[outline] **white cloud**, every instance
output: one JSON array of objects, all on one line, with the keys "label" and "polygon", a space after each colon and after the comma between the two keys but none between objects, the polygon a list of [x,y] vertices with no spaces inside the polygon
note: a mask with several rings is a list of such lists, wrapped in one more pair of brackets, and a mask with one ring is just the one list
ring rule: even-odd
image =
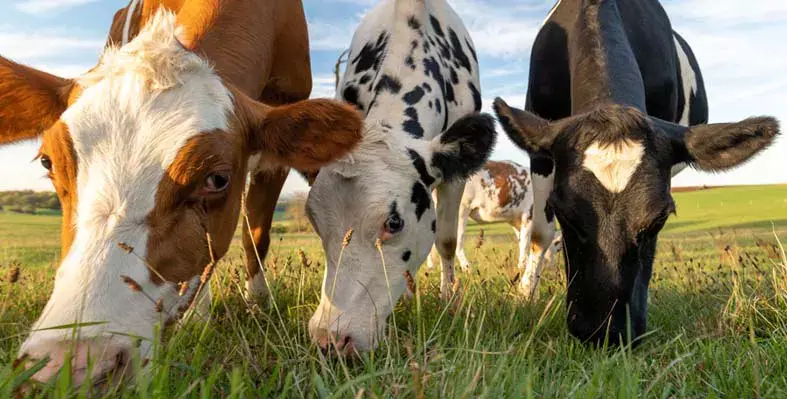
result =
[{"label": "white cloud", "polygon": [[15,8],[20,11],[31,14],[36,14],[66,9],[98,1],[99,0],[26,0],[16,4]]},{"label": "white cloud", "polygon": [[359,24],[361,20],[326,21],[320,20],[310,20],[309,25],[310,48],[312,51],[319,50],[329,51],[336,50],[340,52],[350,47],[353,34],[356,28]]},{"label": "white cloud", "polygon": [[673,21],[692,20],[718,29],[749,24],[759,24],[787,21],[787,2],[780,0],[757,0],[756,3],[742,0],[681,0],[665,3],[664,6]]},{"label": "white cloud", "polygon": [[95,38],[77,38],[72,35],[54,31],[40,31],[36,33],[24,32],[7,27],[0,27],[0,54],[13,59],[25,62],[37,59],[50,58],[69,55],[75,51],[85,51],[94,50],[97,58],[99,51],[104,47],[105,40]]}]

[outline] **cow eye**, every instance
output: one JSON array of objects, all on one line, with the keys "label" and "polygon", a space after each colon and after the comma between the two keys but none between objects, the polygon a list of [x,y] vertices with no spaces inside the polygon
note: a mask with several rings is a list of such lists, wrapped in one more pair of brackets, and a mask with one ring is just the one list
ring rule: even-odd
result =
[{"label": "cow eye", "polygon": [[404,227],[404,221],[398,214],[394,214],[389,216],[384,225],[385,231],[389,233],[394,234],[400,232]]},{"label": "cow eye", "polygon": [[50,171],[52,170],[52,164],[51,160],[48,156],[44,155],[41,155],[40,158],[41,165],[47,170]]},{"label": "cow eye", "polygon": [[229,173],[225,172],[214,172],[207,176],[204,182],[203,188],[205,192],[210,193],[219,193],[225,191],[229,186],[230,182],[230,178]]}]

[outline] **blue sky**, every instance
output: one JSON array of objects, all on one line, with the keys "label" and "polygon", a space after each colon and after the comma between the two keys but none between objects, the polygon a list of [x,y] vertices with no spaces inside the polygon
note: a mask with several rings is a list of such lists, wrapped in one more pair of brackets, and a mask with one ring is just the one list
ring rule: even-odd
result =
[{"label": "blue sky", "polygon": [[[753,115],[769,114],[787,121],[787,0],[672,0],[663,2],[674,26],[692,45],[703,71],[709,97],[711,122],[733,121]],[[76,76],[93,66],[103,45],[114,12],[128,2],[119,0],[3,0],[0,4],[0,55],[67,77]],[[539,27],[555,0],[449,0],[467,25],[479,53],[484,109],[489,111],[493,97],[502,96],[512,105],[524,106],[530,48]],[[334,97],[332,68],[338,55],[349,45],[353,31],[366,11],[375,5],[376,0],[304,0],[310,32],[314,81],[313,97]],[[782,138],[775,146],[748,164],[731,172],[713,175],[687,170],[674,179],[674,185],[709,185],[787,183],[787,139]],[[36,152],[38,143],[29,142],[0,148],[0,190],[21,189],[47,190],[51,187],[38,163],[30,162]],[[527,164],[527,157],[502,135],[491,158],[501,160],[508,159]],[[308,189],[304,182],[293,174],[285,187],[285,193]]]}]

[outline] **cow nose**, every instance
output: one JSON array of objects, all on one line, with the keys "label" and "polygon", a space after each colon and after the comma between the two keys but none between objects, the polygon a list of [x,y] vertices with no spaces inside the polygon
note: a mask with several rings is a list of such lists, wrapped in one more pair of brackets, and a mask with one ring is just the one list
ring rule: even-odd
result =
[{"label": "cow nose", "polygon": [[48,363],[31,377],[35,380],[41,382],[46,382],[57,376],[63,366],[69,362],[73,385],[81,385],[89,378],[92,383],[102,382],[109,378],[118,379],[129,371],[131,346],[111,338],[98,338],[87,340],[50,340],[37,342],[26,347],[20,359],[28,369],[42,359],[49,358]]},{"label": "cow nose", "polygon": [[352,337],[347,334],[338,334],[327,330],[323,328],[319,328],[314,331],[313,338],[314,342],[318,345],[323,352],[327,354],[332,352],[336,353],[337,352],[343,356],[352,355],[356,353]]}]

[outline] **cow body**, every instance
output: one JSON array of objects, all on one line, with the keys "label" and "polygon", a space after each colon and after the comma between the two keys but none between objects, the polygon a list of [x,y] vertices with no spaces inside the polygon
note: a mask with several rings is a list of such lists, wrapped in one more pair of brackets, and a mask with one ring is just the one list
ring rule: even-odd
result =
[{"label": "cow body", "polygon": [[[708,117],[704,87],[697,63],[687,43],[674,32],[661,5],[655,0],[624,1],[606,0],[560,0],[535,38],[525,112],[510,107],[498,98],[494,107],[509,137],[530,154],[534,189],[534,247],[545,248],[554,232],[555,215],[561,224],[568,281],[568,326],[573,335],[592,342],[626,340],[629,319],[634,338],[645,332],[648,289],[658,233],[675,207],[670,194],[670,178],[688,164],[707,170],[724,170],[742,163],[770,144],[780,129],[773,118],[752,118],[739,123],[704,125]],[[543,249],[532,253],[522,288],[531,294],[536,288],[526,276],[540,274]]]},{"label": "cow body", "polygon": [[[502,222],[508,223],[512,227],[519,244],[518,267],[524,268],[529,252],[532,230],[533,195],[529,169],[511,161],[488,161],[481,170],[469,178],[466,183],[459,210],[456,256],[462,269],[468,269],[470,264],[464,252],[464,239],[467,221],[471,219],[479,224]],[[559,238],[556,238],[548,251],[546,263],[549,264],[559,247]],[[428,259],[428,267],[432,268],[432,255]]]},{"label": "cow body", "polygon": [[[672,28],[664,11],[658,1],[623,2],[618,5],[622,23],[642,80],[647,110],[650,115],[686,126],[708,122],[708,108],[704,82],[695,57],[689,46]],[[526,103],[526,109],[548,120],[558,120],[572,115],[570,47],[569,38],[580,40],[574,36],[575,22],[581,6],[581,0],[558,0],[539,31],[533,46]],[[533,174],[535,239],[524,277],[521,281],[523,293],[527,296],[533,295],[538,288],[536,276],[541,274],[543,259],[541,255],[546,251],[555,231],[554,216],[545,203],[552,190],[554,176],[553,163],[549,156],[541,154],[531,154],[531,170]],[[687,165],[680,164],[673,167],[673,177]],[[641,26],[641,20],[649,20],[648,27]]]},{"label": "cow body", "polygon": [[[394,305],[406,288],[405,270],[415,276],[435,240],[442,257],[441,293],[450,295],[454,281],[453,263],[456,245],[457,217],[465,178],[484,163],[495,140],[494,124],[487,116],[477,114],[481,107],[478,65],[471,39],[457,15],[444,0],[384,0],[367,14],[353,36],[346,71],[338,88],[338,97],[357,106],[365,116],[366,130],[363,142],[349,157],[321,170],[309,194],[306,209],[326,249],[327,262],[321,303],[310,322],[310,333],[324,347],[337,337],[339,348],[369,349],[376,345]],[[349,230],[353,230],[351,242],[342,246],[342,239]],[[437,205],[433,204],[429,192],[437,190]]]},{"label": "cow body", "polygon": [[[274,105],[308,97],[311,85],[306,28],[300,1],[235,1],[218,8],[214,1],[136,1],[116,15],[108,45],[97,66],[76,80],[61,79],[0,57],[0,145],[43,135],[39,157],[63,205],[62,256],[52,295],[19,352],[29,363],[49,356],[50,362],[33,377],[43,381],[57,374],[61,366],[69,361],[75,384],[128,373],[134,336],[143,337],[140,356],[148,356],[157,323],[167,324],[177,320],[206,281],[216,261],[226,253],[236,228],[248,169],[317,168],[346,153],[360,139],[361,121],[356,111],[333,100],[310,100],[279,107]],[[257,203],[249,193],[249,213],[255,240],[268,233],[253,221],[271,213],[281,185],[274,182],[256,189],[270,199]],[[249,275],[252,283],[258,266],[255,256]],[[87,323],[80,328],[51,328],[76,323]],[[261,166],[247,166],[251,157]],[[92,357],[95,368],[87,368]]]}]

